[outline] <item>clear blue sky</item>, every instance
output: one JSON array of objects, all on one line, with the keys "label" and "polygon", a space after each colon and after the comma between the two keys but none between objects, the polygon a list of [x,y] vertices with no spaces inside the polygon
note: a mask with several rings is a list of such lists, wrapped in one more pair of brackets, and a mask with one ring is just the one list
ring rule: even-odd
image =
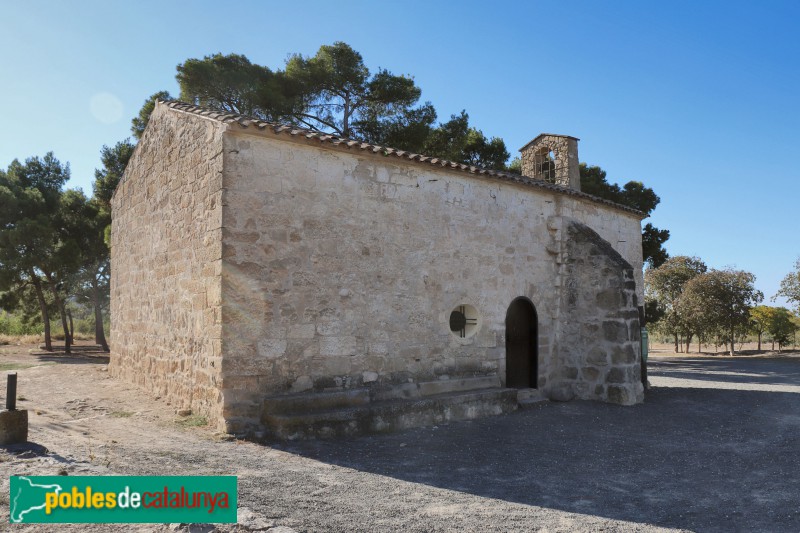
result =
[{"label": "clear blue sky", "polygon": [[72,185],[89,193],[101,146],[129,137],[130,121],[148,95],[165,88],[176,95],[175,68],[182,61],[218,52],[243,54],[255,62],[280,69],[289,53],[313,54],[319,46],[343,39],[361,53],[370,68],[384,67],[398,74],[411,74],[444,119],[465,108],[483,133],[504,138],[512,153],[541,131],[579,136],[581,160],[605,168],[611,181],[639,180],[654,188],[662,200],[650,221],[672,232],[666,247],[671,254],[699,255],[712,267],[734,266],[757,274],[757,285],[769,299],[800,253],[797,213],[800,209],[800,174],[796,155],[800,147],[800,2],[671,1],[379,2],[270,2],[84,1],[29,1],[0,3],[0,166],[51,150],[72,167]]}]

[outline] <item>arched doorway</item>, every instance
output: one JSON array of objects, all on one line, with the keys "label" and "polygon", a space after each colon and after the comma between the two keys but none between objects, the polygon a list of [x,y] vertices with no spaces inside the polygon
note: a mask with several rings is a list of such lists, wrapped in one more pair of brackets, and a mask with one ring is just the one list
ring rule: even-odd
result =
[{"label": "arched doorway", "polygon": [[513,388],[537,388],[538,378],[538,339],[537,316],[535,308],[531,301],[524,297],[519,297],[512,302],[508,309],[506,319],[506,387]]}]

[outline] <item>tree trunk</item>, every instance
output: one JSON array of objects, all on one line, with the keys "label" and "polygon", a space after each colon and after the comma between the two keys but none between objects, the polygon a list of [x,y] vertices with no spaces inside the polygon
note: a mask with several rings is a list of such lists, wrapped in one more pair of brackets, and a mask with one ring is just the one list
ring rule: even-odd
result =
[{"label": "tree trunk", "polygon": [[674,347],[674,352],[677,353],[679,352],[679,348],[677,347],[679,346],[678,341],[678,336],[676,332],[674,335],[674,343],[675,349]]},{"label": "tree trunk", "polygon": [[732,330],[731,334],[730,343],[730,355],[733,356],[735,355],[735,334]]},{"label": "tree trunk", "polygon": [[689,353],[690,351],[690,346],[693,335],[689,334],[687,337],[686,342],[686,353]]},{"label": "tree trunk", "polygon": [[702,354],[701,341],[702,341],[701,337],[698,336],[698,353],[701,354]]},{"label": "tree trunk", "polygon": [[350,137],[349,119],[351,112],[351,101],[348,95],[344,100],[345,100],[343,108],[343,116],[342,127],[343,137],[348,138]]},{"label": "tree trunk", "polygon": [[761,349],[761,340],[762,334],[760,331],[758,334],[758,347],[757,349],[760,353]]},{"label": "tree trunk", "polygon": [[44,329],[44,335],[45,349],[48,351],[53,351],[52,346],[50,323],[49,314],[46,302],[39,278],[31,270],[30,274],[32,283],[35,289],[40,307]]},{"label": "tree trunk", "polygon": [[109,347],[104,333],[104,329],[101,305],[100,300],[100,292],[97,285],[97,280],[93,278],[92,285],[92,295],[94,308],[95,322],[95,342],[102,347],[103,351],[109,352]]},{"label": "tree trunk", "polygon": [[775,352],[774,351],[775,349],[775,342],[773,338],[772,340],[772,346],[771,351]]},{"label": "tree trunk", "polygon": [[65,306],[58,293],[58,290],[50,275],[46,275],[48,280],[55,303],[59,311],[61,317],[62,327],[64,331],[65,339],[65,354],[71,353],[71,338],[70,338],[65,308]]},{"label": "tree trunk", "polygon": [[69,325],[70,343],[74,345],[74,323],[70,308],[66,310],[67,313]]}]

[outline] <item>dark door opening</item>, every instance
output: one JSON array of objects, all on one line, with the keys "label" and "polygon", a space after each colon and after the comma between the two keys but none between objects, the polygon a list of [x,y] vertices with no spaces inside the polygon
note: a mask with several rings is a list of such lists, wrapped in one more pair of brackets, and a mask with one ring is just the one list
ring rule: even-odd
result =
[{"label": "dark door opening", "polygon": [[506,387],[513,388],[537,388],[538,378],[538,339],[537,316],[535,308],[528,298],[519,297],[512,302],[508,309],[506,319]]}]

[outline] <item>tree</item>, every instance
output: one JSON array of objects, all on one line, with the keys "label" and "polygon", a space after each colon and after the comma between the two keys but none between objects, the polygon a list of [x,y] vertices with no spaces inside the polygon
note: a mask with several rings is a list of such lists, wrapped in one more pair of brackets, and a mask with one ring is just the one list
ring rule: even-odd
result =
[{"label": "tree", "polygon": [[715,335],[715,329],[713,324],[708,321],[708,316],[702,313],[696,312],[695,306],[698,302],[684,291],[678,299],[674,306],[675,313],[678,331],[680,337],[685,343],[685,353],[689,352],[692,339],[695,335],[698,340],[698,352],[701,352],[703,341]]},{"label": "tree", "polygon": [[763,305],[758,305],[750,310],[751,326],[752,330],[758,337],[758,351],[761,351],[761,343],[763,333],[768,331],[774,319],[776,308]]},{"label": "tree", "polygon": [[645,187],[642,182],[634,181],[627,182],[621,189],[617,184],[608,183],[606,171],[597,166],[589,166],[585,163],[580,163],[581,191],[602,198],[631,207],[649,215],[660,202],[660,199],[651,188]]},{"label": "tree", "polygon": [[687,334],[690,340],[688,328],[690,324],[678,302],[688,281],[697,276],[707,271],[707,267],[703,261],[697,257],[677,256],[669,259],[658,267],[648,269],[645,273],[645,291],[646,301],[657,302],[657,304],[650,303],[650,306],[656,305],[664,312],[656,327],[674,337],[676,354],[679,350],[679,335]]},{"label": "tree", "polygon": [[101,162],[104,168],[95,170],[95,180],[92,185],[94,197],[102,208],[110,212],[110,201],[117,186],[133,153],[135,146],[128,138],[117,143],[112,147],[104,145],[101,150]]},{"label": "tree", "polygon": [[102,310],[108,307],[110,283],[110,252],[103,235],[111,220],[110,214],[96,198],[89,200],[80,190],[69,190],[64,193],[60,218],[64,239],[70,243],[70,249],[76,252],[64,284],[69,288],[69,294],[82,303],[93,309],[95,325],[95,342],[105,350],[109,350],[104,331]]},{"label": "tree", "polygon": [[143,134],[149,120],[150,116],[155,108],[155,105],[158,100],[168,101],[173,99],[167,91],[160,91],[153,94],[146,99],[137,117],[133,117],[131,130],[133,135],[137,140],[140,139]]},{"label": "tree", "polygon": [[774,302],[776,297],[781,296],[785,297],[790,302],[794,303],[796,305],[796,309],[800,314],[800,257],[795,264],[795,271],[787,274],[781,282],[779,292],[772,298]]},{"label": "tree", "polygon": [[299,123],[315,130],[332,132],[342,137],[363,138],[362,130],[377,121],[385,120],[394,121],[414,106],[422,94],[411,77],[395,75],[385,69],[379,69],[373,76],[365,65],[361,55],[344,42],[335,42],[334,45],[322,45],[314,57],[306,58],[296,53],[287,60],[285,73],[290,85],[294,90],[296,100],[292,116]]},{"label": "tree", "polygon": [[663,245],[669,238],[670,234],[669,230],[661,230],[651,224],[653,223],[647,223],[642,230],[642,243],[643,261],[652,267],[657,267],[663,264],[669,257],[669,255]]},{"label": "tree", "polygon": [[417,107],[404,110],[397,115],[389,118],[372,115],[366,120],[360,122],[359,127],[362,140],[370,143],[404,150],[415,153],[426,153],[425,145],[433,130],[433,126],[436,121],[437,114],[432,104],[428,102]]},{"label": "tree", "polygon": [[108,255],[108,245],[110,241],[111,219],[111,208],[110,203],[117,186],[121,179],[136,146],[127,139],[116,143],[113,147],[103,146],[101,152],[102,169],[95,169],[95,180],[93,184],[93,202],[97,203],[98,211],[93,215],[106,222],[100,237],[104,244],[105,254]]},{"label": "tree", "polygon": [[0,291],[4,291],[0,304],[5,309],[27,309],[31,288],[38,302],[45,331],[45,347],[51,351],[50,315],[54,311],[60,315],[65,337],[65,352],[69,354],[72,341],[68,317],[67,301],[74,297],[94,308],[95,318],[95,337],[98,344],[108,351],[103,325],[102,310],[108,307],[110,265],[109,250],[103,235],[110,224],[109,200],[134,147],[124,140],[113,148],[104,147],[102,153],[104,168],[96,172],[95,197],[89,201],[80,190],[60,190],[69,178],[69,166],[61,164],[50,152],[43,158],[30,158],[23,164],[15,160],[6,172],[0,172],[0,266]]},{"label": "tree", "polygon": [[[312,58],[294,54],[289,57],[283,70],[274,70],[252,63],[244,56],[215,54],[199,59],[189,59],[177,67],[177,77],[181,90],[180,97],[187,102],[270,121],[288,123],[318,131],[412,152],[421,153],[462,163],[496,169],[504,169],[509,155],[502,138],[488,138],[479,130],[469,125],[467,112],[452,116],[449,121],[436,125],[437,115],[431,102],[419,103],[421,90],[410,76],[396,75],[383,68],[372,74],[359,53],[343,42],[336,42],[332,45],[322,45]],[[160,92],[151,96],[133,122],[133,136],[140,139],[157,99],[171,99],[168,92]]]},{"label": "tree", "polygon": [[[12,285],[8,291],[0,293],[0,309],[8,310],[19,317],[21,329],[26,331],[44,329],[44,324],[42,324],[42,312],[36,291],[31,283]],[[44,295],[46,302],[46,316],[51,317],[56,315],[57,311],[54,307],[52,301],[45,291]],[[48,348],[45,342],[45,349],[51,351],[52,345]],[[0,273],[1,276],[7,271],[3,270]]]},{"label": "tree", "polygon": [[60,303],[55,271],[61,258],[60,237],[56,220],[61,200],[61,188],[69,178],[69,166],[61,164],[51,152],[40,158],[36,157],[27,159],[24,164],[14,159],[6,172],[0,173],[0,267],[0,291],[11,291],[15,296],[3,298],[5,306],[20,302],[19,295],[31,286],[38,302],[44,329],[46,350],[52,350],[49,305],[46,293],[48,289],[58,310],[62,313],[62,324],[65,334],[65,349],[69,351],[69,332],[63,307]]},{"label": "tree", "polygon": [[80,189],[72,189],[60,193],[55,211],[51,215],[54,232],[47,255],[38,259],[37,263],[47,282],[55,305],[60,315],[65,338],[65,353],[70,353],[73,342],[72,329],[69,324],[71,320],[67,307],[67,301],[74,291],[74,279],[83,259],[82,254],[81,242],[84,237],[84,215],[82,207],[85,202],[85,197]]},{"label": "tree", "polygon": [[715,331],[730,347],[730,355],[735,355],[735,343],[737,338],[747,332],[750,326],[750,311],[753,306],[763,300],[763,294],[754,288],[755,277],[752,273],[729,269],[713,270],[696,275],[687,281],[680,297],[681,301],[679,305],[692,320],[701,323],[706,331]]},{"label": "tree", "polygon": [[471,165],[498,170],[505,170],[509,154],[502,139],[496,138],[487,139],[481,131],[469,126],[469,117],[465,110],[459,115],[453,115],[449,121],[440,125],[431,132],[424,144],[422,151],[427,154],[434,154],[438,157]]},{"label": "tree", "polygon": [[269,68],[251,63],[245,56],[237,54],[223,55],[218,53],[199,59],[189,59],[177,66],[176,78],[180,87],[180,99],[186,102],[269,121],[279,121],[292,113],[293,91],[284,72],[273,72]]},{"label": "tree", "polygon": [[781,307],[775,308],[767,330],[773,340],[773,351],[774,349],[774,342],[778,343],[779,350],[793,338],[798,329],[798,325],[796,321],[796,317],[786,308]]},{"label": "tree", "polygon": [[[649,216],[659,203],[660,199],[651,188],[645,187],[642,182],[630,181],[621,188],[616,184],[612,184],[607,181],[607,172],[597,166],[589,166],[585,163],[580,163],[581,191],[617,203],[639,210]],[[643,260],[652,268],[659,267],[670,257],[662,245],[669,239],[669,230],[661,230],[647,222],[642,232],[642,238]]]},{"label": "tree", "polygon": [[111,225],[111,213],[110,200],[136,147],[127,140],[119,142],[113,147],[103,146],[101,153],[102,169],[95,169],[94,196],[89,202],[84,201],[82,208],[84,214],[81,218],[84,226],[80,232],[84,239],[80,246],[83,254],[82,265],[78,277],[78,296],[94,310],[95,322],[95,341],[108,352],[108,347],[103,326],[103,310],[108,308],[110,297],[110,265],[109,232]]}]

